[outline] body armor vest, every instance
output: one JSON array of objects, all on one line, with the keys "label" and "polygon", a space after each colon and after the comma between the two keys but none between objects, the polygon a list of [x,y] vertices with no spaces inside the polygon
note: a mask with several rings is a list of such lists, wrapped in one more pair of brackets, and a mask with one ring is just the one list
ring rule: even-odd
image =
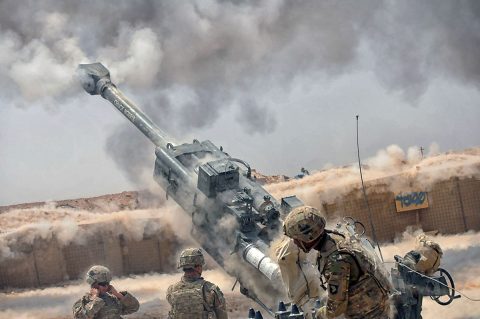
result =
[{"label": "body armor vest", "polygon": [[360,243],[358,239],[347,236],[343,237],[340,236],[331,238],[337,246],[320,254],[321,258],[319,266],[320,272],[323,276],[326,259],[335,252],[352,256],[361,272],[360,276],[356,282],[350,282],[348,292],[348,306],[345,314],[347,318],[355,319],[384,318],[386,313],[388,316],[389,302],[389,294],[391,287],[387,272],[372,250],[370,251]]},{"label": "body armor vest", "polygon": [[213,307],[207,304],[205,297],[204,287],[206,282],[202,279],[193,282],[179,281],[173,288],[171,292],[172,299],[173,301],[171,310],[169,314],[169,318],[174,319],[215,319],[216,317],[212,309]]}]

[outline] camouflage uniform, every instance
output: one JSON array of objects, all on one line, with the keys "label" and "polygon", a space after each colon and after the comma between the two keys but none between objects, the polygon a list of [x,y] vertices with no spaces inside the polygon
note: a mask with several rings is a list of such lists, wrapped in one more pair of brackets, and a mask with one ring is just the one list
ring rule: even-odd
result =
[{"label": "camouflage uniform", "polygon": [[318,251],[318,266],[323,282],[327,284],[328,294],[327,304],[316,313],[317,318],[334,318],[342,315],[349,319],[378,319],[389,318],[390,312],[390,305],[388,294],[390,287],[387,275],[380,271],[380,265],[376,265],[373,259],[359,242],[342,235],[325,230],[326,220],[317,209],[311,207],[303,206],[294,209],[286,218],[284,224],[284,233],[289,237],[293,238],[298,246],[306,252],[313,248]]},{"label": "camouflage uniform", "polygon": [[389,318],[390,312],[390,304],[388,294],[389,286],[388,279],[382,274],[376,273],[362,251],[353,247],[342,236],[333,234],[327,234],[324,243],[319,251],[318,264],[323,280],[327,283],[328,293],[327,305],[317,316],[317,318],[334,318],[342,314],[347,318],[356,319],[365,318],[363,319]]},{"label": "camouflage uniform", "polygon": [[102,294],[98,297],[92,297],[89,293],[86,294],[73,305],[73,314],[75,319],[116,319],[123,318],[120,316],[136,312],[139,308],[139,303],[137,299],[127,292],[121,292],[121,294],[125,296],[125,298],[121,300],[114,296],[108,293]]},{"label": "camouflage uniform", "polygon": [[[76,301],[73,307],[73,315],[75,319],[121,319],[121,315],[125,315],[135,312],[139,309],[139,303],[137,299],[124,290],[123,292],[119,292],[125,297],[120,300],[115,296],[109,292],[100,294],[98,297],[87,293],[80,299]],[[97,265],[90,268],[91,269],[87,272],[86,281],[91,285],[102,282],[110,282],[112,278],[109,269],[103,266]]]},{"label": "camouflage uniform", "polygon": [[[222,292],[219,287],[210,282],[205,280],[198,274],[190,275],[184,275],[180,281],[168,287],[166,297],[171,306],[171,309],[168,316],[169,319],[228,319],[226,308],[226,303]],[[178,267],[187,270],[198,265],[204,265],[204,258],[200,249],[195,248],[191,248],[183,251],[180,257],[180,261]]]},{"label": "camouflage uniform", "polygon": [[169,314],[169,319],[209,319],[213,318],[222,319],[227,319],[226,304],[223,294],[219,288],[209,281],[205,281],[202,277],[192,278],[184,276],[179,282],[169,287],[167,291],[167,300],[170,304],[172,308]]}]

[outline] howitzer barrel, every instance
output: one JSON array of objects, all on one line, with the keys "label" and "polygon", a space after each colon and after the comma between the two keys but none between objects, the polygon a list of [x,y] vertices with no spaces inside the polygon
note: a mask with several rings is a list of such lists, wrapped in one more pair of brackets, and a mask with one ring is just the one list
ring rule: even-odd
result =
[{"label": "howitzer barrel", "polygon": [[[167,135],[159,128],[111,82],[109,72],[101,63],[81,64],[79,68],[83,87],[90,95],[100,95],[111,103],[148,138],[156,145],[154,177],[157,182],[166,192],[167,198],[172,197],[192,218],[192,232],[199,243],[218,263],[228,269],[240,282],[242,292],[270,312],[260,297],[274,303],[277,296],[283,295],[283,287],[279,267],[266,253],[269,249],[269,244],[278,232],[280,223],[280,206],[287,211],[298,204],[299,200],[292,201],[290,197],[281,204],[257,183],[251,176],[250,166],[244,161],[231,157],[208,140],[201,142],[195,139],[192,143],[185,143],[177,145],[171,144]],[[223,231],[222,221],[235,221],[235,225],[231,232]],[[232,260],[226,253],[225,247],[236,253]],[[246,174],[236,163],[240,163],[247,168]],[[231,261],[241,261],[233,266]]]},{"label": "howitzer barrel", "polygon": [[83,88],[91,95],[100,95],[104,98],[109,101],[149,139],[158,147],[165,147],[168,139],[167,135],[157,126],[151,121],[149,117],[145,114],[132,102],[122,94],[111,81],[108,69],[100,63],[93,63],[91,64],[80,64],[79,67],[82,84]]}]

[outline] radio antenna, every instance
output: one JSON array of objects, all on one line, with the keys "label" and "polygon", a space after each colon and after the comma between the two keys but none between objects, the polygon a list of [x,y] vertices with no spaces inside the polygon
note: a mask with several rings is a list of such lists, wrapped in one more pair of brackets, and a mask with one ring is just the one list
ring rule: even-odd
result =
[{"label": "radio antenna", "polygon": [[357,155],[361,181],[363,195],[366,205],[368,212],[368,217],[372,233],[374,243],[377,245],[378,249],[382,262],[384,261],[381,249],[379,244],[377,240],[376,234],[372,219],[372,213],[369,204],[365,188],[362,171],[361,158],[360,160],[359,135],[358,125],[359,121],[359,115],[356,115],[356,133],[357,151]]}]

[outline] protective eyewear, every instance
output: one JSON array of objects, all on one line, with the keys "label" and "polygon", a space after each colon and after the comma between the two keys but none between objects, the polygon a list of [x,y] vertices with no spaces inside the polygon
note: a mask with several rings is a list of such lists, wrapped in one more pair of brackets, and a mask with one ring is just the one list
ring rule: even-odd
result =
[{"label": "protective eyewear", "polygon": [[106,287],[110,285],[110,283],[108,282],[100,282],[96,284],[103,287]]}]

